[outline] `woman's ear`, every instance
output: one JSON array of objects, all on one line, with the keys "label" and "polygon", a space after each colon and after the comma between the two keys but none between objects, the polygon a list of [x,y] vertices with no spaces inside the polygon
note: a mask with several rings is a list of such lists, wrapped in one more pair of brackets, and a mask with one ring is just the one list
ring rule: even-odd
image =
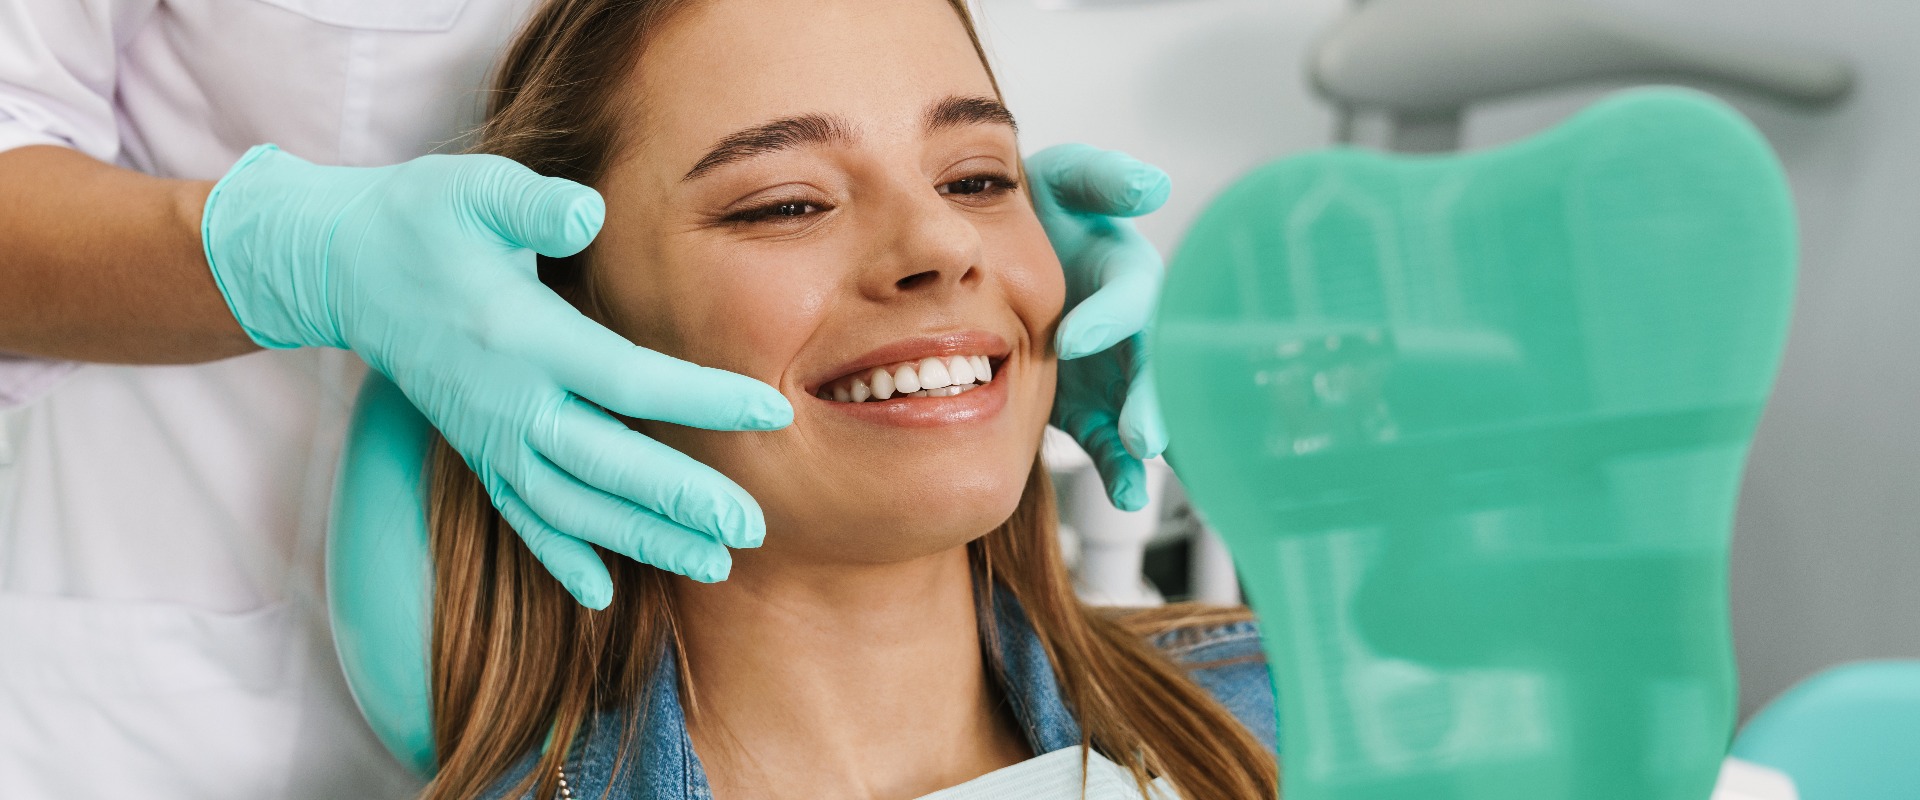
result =
[{"label": "woman's ear", "polygon": [[542,283],[590,319],[611,329],[612,315],[601,300],[601,293],[595,290],[588,265],[588,255],[592,250],[591,245],[587,251],[565,258],[539,257],[539,277]]},{"label": "woman's ear", "polygon": [[[537,277],[542,283],[562,296],[567,297],[571,289],[580,285],[585,273],[586,251],[571,256],[558,258],[545,256],[537,256]],[[588,251],[593,248],[590,244]]]}]

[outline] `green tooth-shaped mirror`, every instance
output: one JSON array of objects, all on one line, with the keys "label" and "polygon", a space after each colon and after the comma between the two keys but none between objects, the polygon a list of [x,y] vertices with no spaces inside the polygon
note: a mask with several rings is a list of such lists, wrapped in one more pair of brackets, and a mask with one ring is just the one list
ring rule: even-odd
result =
[{"label": "green tooth-shaped mirror", "polygon": [[1262,624],[1282,710],[1284,796],[1290,800],[1706,800],[1734,727],[1736,682],[1726,603],[1728,538],[1744,460],[1783,348],[1795,275],[1795,224],[1784,174],[1761,136],[1732,109],[1697,92],[1645,89],[1608,98],[1554,130],[1506,148],[1450,157],[1397,157],[1344,149],[1292,157],[1258,169],[1222,194],[1195,224],[1173,262],[1152,340],[1175,468],[1209,522],[1225,537]]}]

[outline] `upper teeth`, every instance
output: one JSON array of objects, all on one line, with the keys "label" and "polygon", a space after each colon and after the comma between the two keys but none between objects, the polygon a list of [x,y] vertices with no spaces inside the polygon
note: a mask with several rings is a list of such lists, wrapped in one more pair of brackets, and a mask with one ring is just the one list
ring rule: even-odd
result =
[{"label": "upper teeth", "polygon": [[872,369],[828,383],[818,391],[818,396],[824,399],[842,402],[884,401],[896,396],[911,396],[922,397],[955,395],[992,380],[992,364],[986,355],[964,356],[930,357]]}]

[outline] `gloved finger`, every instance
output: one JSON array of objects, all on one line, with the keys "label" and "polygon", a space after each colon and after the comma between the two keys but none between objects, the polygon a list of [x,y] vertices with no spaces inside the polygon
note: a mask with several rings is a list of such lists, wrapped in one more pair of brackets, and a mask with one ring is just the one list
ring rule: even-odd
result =
[{"label": "gloved finger", "polygon": [[1168,435],[1159,407],[1158,395],[1153,385],[1153,367],[1148,363],[1135,375],[1128,389],[1125,401],[1118,419],[1117,429],[1121,440],[1128,452],[1142,461],[1161,455],[1167,447]]},{"label": "gloved finger", "polygon": [[1090,411],[1072,415],[1059,422],[1059,427],[1075,439],[1088,454],[1102,478],[1110,501],[1115,507],[1125,511],[1137,511],[1145,507],[1147,500],[1145,470],[1142,461],[1128,452],[1118,434],[1116,417],[1108,412]]},{"label": "gloved finger", "polygon": [[675,523],[659,515],[588,486],[536,456],[534,462],[509,479],[518,494],[539,518],[558,530],[633,559],[704,582],[722,581],[730,571],[731,559],[725,546],[702,534]]},{"label": "gloved finger", "polygon": [[1148,499],[1144,465],[1142,461],[1128,453],[1114,428],[1106,428],[1085,439],[1079,440],[1092,459],[1103,480],[1110,501],[1115,507],[1124,511],[1138,511],[1145,507]]},{"label": "gloved finger", "polygon": [[1025,161],[1026,172],[1036,190],[1049,194],[1063,206],[1073,211],[1104,216],[1136,216],[1152,212],[1162,206],[1170,194],[1171,179],[1164,171],[1122,153],[1076,143],[1057,145],[1036,153]]},{"label": "gloved finger", "polygon": [[1157,250],[1130,225],[1115,225],[1110,233],[1089,239],[1085,249],[1067,268],[1088,270],[1088,276],[1099,287],[1074,306],[1062,321],[1056,334],[1056,349],[1062,359],[1074,359],[1102,351],[1145,329],[1157,304],[1164,275],[1164,264]]},{"label": "gloved finger", "polygon": [[529,435],[532,446],[555,466],[588,485],[619,498],[623,498],[683,526],[702,533],[732,547],[757,547],[764,541],[765,525],[760,508],[745,490],[713,468],[629,428],[579,399],[569,399],[552,425],[538,427]]},{"label": "gloved finger", "polygon": [[543,176],[505,157],[474,160],[463,177],[460,197],[477,220],[512,246],[526,247],[549,257],[571,256],[586,248],[601,229],[605,215],[604,199],[594,189],[570,180]]},{"label": "gloved finger", "polygon": [[737,373],[704,367],[631,344],[619,335],[580,315],[551,325],[565,330],[555,330],[538,356],[564,388],[612,412],[632,418],[653,420],[712,430],[772,430],[790,425],[794,411],[785,396],[769,385]]},{"label": "gloved finger", "polygon": [[611,601],[613,589],[610,575],[603,561],[590,545],[560,532],[545,523],[527,506],[511,488],[502,485],[490,491],[493,501],[507,523],[520,537],[536,558],[581,605],[597,610],[604,609]]}]

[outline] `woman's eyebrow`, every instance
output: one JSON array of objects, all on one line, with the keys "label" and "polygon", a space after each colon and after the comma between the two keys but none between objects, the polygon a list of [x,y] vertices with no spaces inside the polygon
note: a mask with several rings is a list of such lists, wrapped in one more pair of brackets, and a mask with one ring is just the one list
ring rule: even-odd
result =
[{"label": "woman's eyebrow", "polygon": [[928,132],[971,124],[1003,124],[1017,131],[1017,125],[1011,112],[997,99],[981,96],[950,96],[933,104],[926,113],[925,127]]},{"label": "woman's eyebrow", "polygon": [[724,165],[765,153],[811,144],[845,141],[851,138],[850,127],[838,118],[819,114],[808,114],[776,120],[736,131],[722,138],[694,166],[682,179],[691,180]]},{"label": "woman's eyebrow", "polygon": [[[724,165],[766,153],[811,144],[848,141],[852,138],[851,127],[837,117],[818,114],[807,114],[772,121],[733,132],[720,139],[683,177],[683,181],[695,179]],[[956,96],[946,97],[930,106],[925,116],[925,127],[928,132],[971,124],[1003,124],[1018,131],[1012,113],[999,101],[988,96]]]}]

